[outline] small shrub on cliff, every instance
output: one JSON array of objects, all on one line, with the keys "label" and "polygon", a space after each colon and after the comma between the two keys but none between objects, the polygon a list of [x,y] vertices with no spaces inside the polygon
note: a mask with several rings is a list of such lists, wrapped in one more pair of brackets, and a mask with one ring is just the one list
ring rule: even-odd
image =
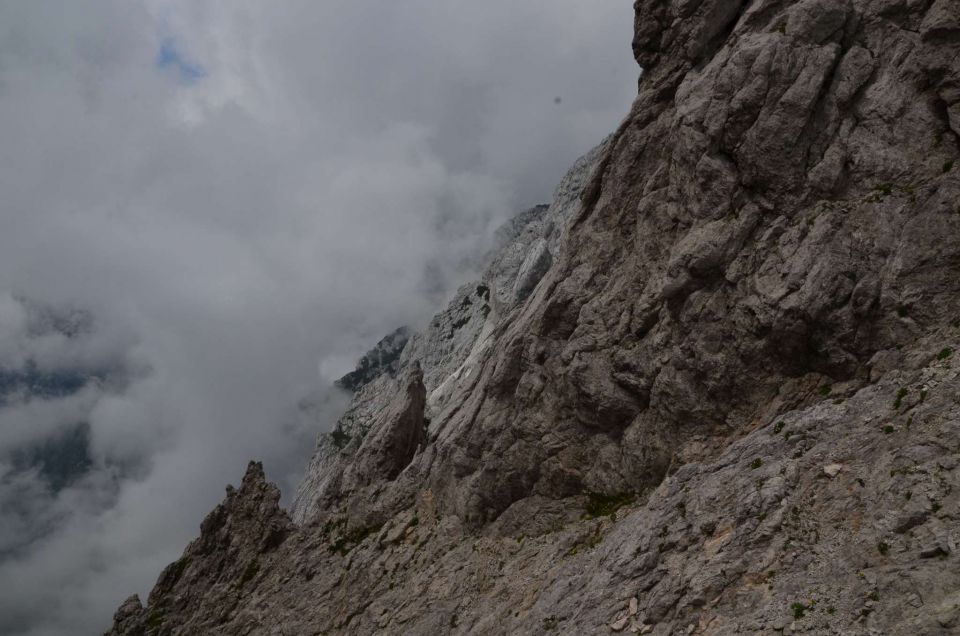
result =
[{"label": "small shrub on cliff", "polygon": [[255,559],[249,563],[245,569],[241,578],[240,585],[242,586],[244,585],[254,578],[259,571],[259,565]]},{"label": "small shrub on cliff", "polygon": [[330,434],[331,439],[336,447],[340,449],[344,449],[351,440],[351,436],[343,431],[339,428],[333,430]]},{"label": "small shrub on cliff", "polygon": [[588,498],[585,508],[584,519],[592,519],[605,516],[615,517],[616,511],[622,507],[630,504],[634,502],[636,498],[635,493],[606,494],[591,492],[586,494]]},{"label": "small shrub on cliff", "polygon": [[893,407],[895,410],[900,408],[904,399],[908,393],[908,391],[905,387],[898,390]]},{"label": "small shrub on cliff", "polygon": [[361,543],[368,537],[379,530],[381,526],[373,527],[361,527],[352,529],[347,531],[338,537],[329,547],[330,552],[339,554],[344,557],[355,547]]},{"label": "small shrub on cliff", "polygon": [[165,617],[163,610],[158,609],[151,612],[148,617],[146,622],[148,628],[158,629],[162,626],[164,621]]},{"label": "small shrub on cliff", "polygon": [[170,577],[171,585],[179,581],[183,574],[189,566],[191,562],[191,558],[188,556],[184,556],[175,562],[170,571]]}]

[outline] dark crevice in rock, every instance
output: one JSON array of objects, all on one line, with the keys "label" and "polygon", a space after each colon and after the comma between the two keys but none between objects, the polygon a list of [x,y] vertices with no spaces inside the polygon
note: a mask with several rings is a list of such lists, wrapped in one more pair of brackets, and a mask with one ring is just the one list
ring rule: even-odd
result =
[{"label": "dark crevice in rock", "polygon": [[951,106],[943,99],[938,96],[933,98],[932,103],[932,110],[936,117],[942,122],[945,132],[952,135],[957,143],[960,148],[960,130],[954,129],[952,120],[950,114],[950,110]]}]

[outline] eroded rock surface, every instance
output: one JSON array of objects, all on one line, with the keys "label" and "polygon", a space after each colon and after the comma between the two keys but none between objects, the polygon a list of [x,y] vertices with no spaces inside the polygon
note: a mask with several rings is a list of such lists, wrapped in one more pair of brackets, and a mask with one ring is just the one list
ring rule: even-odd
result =
[{"label": "eroded rock surface", "polygon": [[113,634],[606,634],[765,634],[801,631],[838,634],[951,634],[960,629],[960,571],[957,560],[960,445],[960,210],[960,0],[637,0],[633,50],[644,71],[632,111],[614,135],[572,169],[550,206],[531,209],[506,227],[481,281],[464,287],[424,331],[407,341],[392,370],[362,385],[333,434],[323,436],[288,519],[258,469],[205,520],[200,538],[164,573],[145,607],[130,598],[117,613]]}]

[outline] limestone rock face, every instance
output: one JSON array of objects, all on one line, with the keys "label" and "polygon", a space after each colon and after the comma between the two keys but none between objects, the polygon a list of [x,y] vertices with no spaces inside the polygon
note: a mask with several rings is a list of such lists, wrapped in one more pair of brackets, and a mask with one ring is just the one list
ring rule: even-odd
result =
[{"label": "limestone rock face", "polygon": [[[422,333],[411,334],[404,329],[388,336],[360,361],[354,374],[363,374],[365,382],[349,384],[356,389],[352,403],[331,433],[319,435],[317,448],[295,499],[292,512],[294,519],[303,524],[324,508],[318,503],[340,488],[339,484],[356,449],[398,401],[402,401],[403,383],[393,380],[399,369],[417,369],[427,395],[422,415],[428,432],[436,437],[441,423],[458,409],[479,378],[479,370],[497,341],[496,329],[529,295],[547,272],[560,248],[561,227],[578,208],[580,194],[606,145],[605,141],[578,160],[561,182],[550,205],[536,206],[516,216],[497,231],[495,248],[480,280],[461,287],[445,309],[438,313]],[[395,358],[391,353],[389,366],[380,363],[383,351],[399,352]],[[353,475],[363,474],[365,470],[350,470]]]},{"label": "limestone rock face", "polygon": [[[318,513],[332,508],[338,502],[353,499],[359,505],[372,504],[375,499],[372,492],[370,498],[361,495],[370,486],[376,491],[379,485],[395,480],[427,443],[427,422],[424,415],[426,398],[422,372],[418,363],[413,363],[400,380],[381,388],[391,399],[379,413],[371,413],[372,419],[368,430],[350,427],[349,439],[339,446],[335,436],[322,436],[294,504],[295,519],[302,522],[309,521]],[[340,435],[349,435],[339,428]]]},{"label": "limestone rock face", "polygon": [[[112,634],[460,634],[764,634],[799,631],[845,634],[950,634],[960,627],[960,568],[955,567],[960,530],[960,366],[960,53],[959,0],[637,0],[633,50],[644,70],[637,99],[620,129],[573,168],[548,206],[535,207],[508,224],[480,282],[463,287],[424,332],[412,335],[389,372],[360,387],[334,433],[322,436],[293,508],[293,525],[259,477],[227,498],[206,520],[200,537],[162,576],[145,609],[129,599],[117,614]],[[242,582],[254,554],[258,570]]]}]

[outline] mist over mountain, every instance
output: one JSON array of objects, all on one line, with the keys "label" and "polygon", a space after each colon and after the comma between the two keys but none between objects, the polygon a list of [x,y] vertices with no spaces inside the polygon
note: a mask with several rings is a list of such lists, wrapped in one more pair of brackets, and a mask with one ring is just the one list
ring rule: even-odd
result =
[{"label": "mist over mountain", "polygon": [[573,1],[460,3],[420,0],[411,3],[220,0],[198,3],[182,0],[41,0],[0,6],[0,400],[0,633],[53,635],[102,632],[120,598],[150,589],[160,568],[178,556],[202,517],[252,456],[260,457],[291,500],[315,447],[316,432],[331,429],[351,398],[333,386],[379,338],[404,324],[419,329],[482,265],[503,220],[546,199],[569,164],[618,122],[632,99],[637,70],[627,55],[631,27],[617,2],[599,7]]},{"label": "mist over mountain", "polygon": [[[956,0],[638,0],[633,3],[632,59],[644,70],[625,118],[568,168],[545,205],[528,206],[497,230],[472,279],[463,280],[429,320],[398,334],[391,324],[342,383],[353,391],[333,430],[321,432],[292,501],[255,454],[177,557],[160,570],[151,593],[120,598],[108,636],[231,634],[537,634],[767,635],[801,633],[863,636],[956,634],[960,628],[960,355],[960,2]],[[587,14],[563,15],[570,25]]]}]

